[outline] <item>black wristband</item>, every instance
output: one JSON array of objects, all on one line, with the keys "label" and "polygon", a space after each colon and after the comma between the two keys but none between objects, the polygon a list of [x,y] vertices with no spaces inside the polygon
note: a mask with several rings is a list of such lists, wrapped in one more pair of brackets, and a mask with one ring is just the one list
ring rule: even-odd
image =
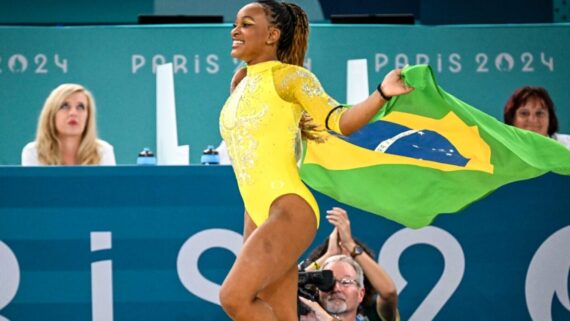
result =
[{"label": "black wristband", "polygon": [[386,96],[383,92],[381,88],[381,83],[377,86],[377,90],[382,98],[386,101],[388,101],[393,97],[389,96]]},{"label": "black wristband", "polygon": [[340,108],[344,108],[344,106],[340,105],[330,110],[326,117],[325,122],[325,126],[327,130],[332,130],[329,127],[328,122],[331,115],[334,112],[338,109]]}]

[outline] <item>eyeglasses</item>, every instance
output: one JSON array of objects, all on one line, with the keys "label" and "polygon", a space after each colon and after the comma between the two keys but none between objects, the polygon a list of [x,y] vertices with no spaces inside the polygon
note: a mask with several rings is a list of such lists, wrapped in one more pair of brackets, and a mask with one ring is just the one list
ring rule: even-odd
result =
[{"label": "eyeglasses", "polygon": [[357,286],[358,288],[359,284],[358,281],[353,279],[347,278],[343,278],[339,280],[338,279],[334,279],[336,285],[337,282],[341,287],[346,288],[350,287],[351,286]]}]

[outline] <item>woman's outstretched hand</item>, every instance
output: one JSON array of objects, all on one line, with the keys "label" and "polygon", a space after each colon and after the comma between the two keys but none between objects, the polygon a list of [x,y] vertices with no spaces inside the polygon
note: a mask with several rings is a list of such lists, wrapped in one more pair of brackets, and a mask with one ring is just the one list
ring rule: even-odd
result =
[{"label": "woman's outstretched hand", "polygon": [[414,90],[415,89],[407,85],[404,81],[401,76],[401,69],[394,69],[387,74],[381,84],[381,88],[384,95],[391,97],[406,94]]}]

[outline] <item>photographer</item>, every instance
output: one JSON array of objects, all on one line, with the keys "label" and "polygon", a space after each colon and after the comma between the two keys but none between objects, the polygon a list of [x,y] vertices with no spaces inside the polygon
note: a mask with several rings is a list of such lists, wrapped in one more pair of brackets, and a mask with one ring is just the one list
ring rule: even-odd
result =
[{"label": "photographer", "polygon": [[318,270],[325,260],[334,255],[344,254],[353,258],[360,266],[364,273],[364,285],[366,292],[365,296],[359,308],[359,319],[367,321],[394,321],[399,320],[399,314],[397,309],[398,297],[396,286],[391,278],[381,266],[375,261],[373,253],[363,244],[353,238],[351,231],[349,218],[347,213],[343,208],[334,207],[327,211],[327,220],[335,227],[327,240],[326,240],[309,254],[306,262],[312,262],[306,268],[307,271]]},{"label": "photographer", "polygon": [[309,309],[309,313],[301,316],[300,321],[335,321],[339,320],[346,321],[353,321],[357,320],[358,307],[364,297],[365,291],[363,283],[364,278],[362,269],[351,257],[343,255],[336,255],[327,259],[323,265],[323,270],[332,270],[335,283],[331,291],[326,292],[319,290],[319,302],[312,301],[300,296],[301,302]]}]

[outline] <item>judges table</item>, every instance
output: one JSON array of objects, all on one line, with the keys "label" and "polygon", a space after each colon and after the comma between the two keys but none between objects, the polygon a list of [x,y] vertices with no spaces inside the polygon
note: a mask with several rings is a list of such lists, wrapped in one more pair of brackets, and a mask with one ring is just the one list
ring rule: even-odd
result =
[{"label": "judges table", "polygon": [[[45,167],[27,168],[15,167],[0,167],[0,320],[24,321],[41,320],[75,321],[80,320],[228,320],[219,305],[218,289],[241,247],[243,207],[231,168],[224,166],[187,166]],[[568,194],[569,177],[548,174],[540,178],[508,185],[457,214],[440,216],[432,226],[417,230],[411,230],[383,218],[348,207],[354,235],[372,248],[380,262],[393,277],[400,291],[399,305],[402,320],[569,320],[568,279],[570,267],[570,201]],[[321,208],[321,224],[313,247],[327,236],[332,229],[323,214],[327,208],[341,204],[317,193],[317,200]]]}]

